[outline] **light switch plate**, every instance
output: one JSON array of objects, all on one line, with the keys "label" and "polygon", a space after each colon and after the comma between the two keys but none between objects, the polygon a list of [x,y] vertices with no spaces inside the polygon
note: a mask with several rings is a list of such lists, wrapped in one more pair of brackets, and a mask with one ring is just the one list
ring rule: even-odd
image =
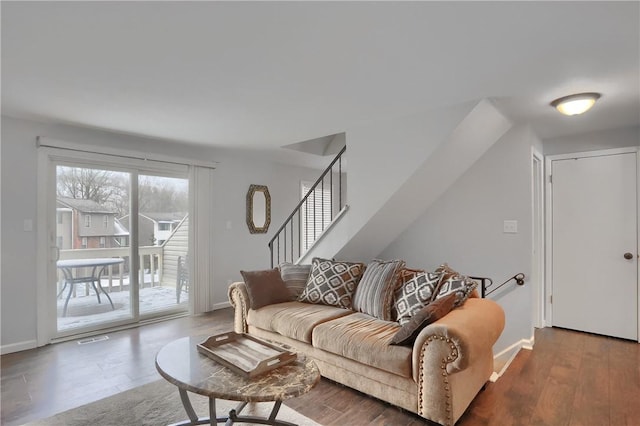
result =
[{"label": "light switch plate", "polygon": [[518,233],[518,224],[517,220],[504,220],[503,229],[503,233]]}]

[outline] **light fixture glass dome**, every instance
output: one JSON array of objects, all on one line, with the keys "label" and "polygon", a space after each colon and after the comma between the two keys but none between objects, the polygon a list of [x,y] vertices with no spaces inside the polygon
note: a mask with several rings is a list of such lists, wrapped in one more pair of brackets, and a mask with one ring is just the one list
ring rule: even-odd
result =
[{"label": "light fixture glass dome", "polygon": [[551,102],[551,106],[555,107],[562,114],[571,116],[581,114],[589,110],[594,105],[596,101],[601,95],[598,93],[580,93],[559,98]]}]

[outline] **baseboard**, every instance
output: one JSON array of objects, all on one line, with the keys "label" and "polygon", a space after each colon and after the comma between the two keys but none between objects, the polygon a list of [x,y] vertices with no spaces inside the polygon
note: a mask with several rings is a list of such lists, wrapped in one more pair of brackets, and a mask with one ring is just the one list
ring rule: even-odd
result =
[{"label": "baseboard", "polygon": [[36,348],[37,346],[37,340],[32,340],[21,342],[5,345],[0,346],[0,353],[2,355],[21,351]]},{"label": "baseboard", "polygon": [[534,338],[533,336],[529,339],[523,339],[513,344],[494,356],[494,366],[498,366],[497,371],[493,372],[490,378],[490,382],[495,382],[502,376],[521,349],[532,350],[534,343]]},{"label": "baseboard", "polygon": [[223,302],[217,303],[212,306],[212,311],[226,308],[231,307],[231,305],[229,301],[227,301]]}]

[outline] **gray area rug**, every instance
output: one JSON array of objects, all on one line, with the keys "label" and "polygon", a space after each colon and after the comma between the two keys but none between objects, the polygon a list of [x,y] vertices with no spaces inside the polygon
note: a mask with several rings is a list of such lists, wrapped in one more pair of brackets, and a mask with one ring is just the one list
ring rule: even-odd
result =
[{"label": "gray area rug", "polygon": [[[180,400],[177,387],[163,380],[158,381],[126,391],[80,407],[63,412],[52,417],[28,423],[29,426],[44,425],[50,426],[127,425],[133,426],[152,425],[156,426],[165,425],[187,420],[187,416]],[[303,426],[320,426],[319,424],[283,404],[276,419],[285,420]],[[263,416],[268,417],[274,403],[253,403],[246,406],[241,414]],[[189,393],[190,399],[197,414],[202,417],[208,416],[208,398]],[[235,401],[216,400],[217,415],[221,416],[239,403]]]}]

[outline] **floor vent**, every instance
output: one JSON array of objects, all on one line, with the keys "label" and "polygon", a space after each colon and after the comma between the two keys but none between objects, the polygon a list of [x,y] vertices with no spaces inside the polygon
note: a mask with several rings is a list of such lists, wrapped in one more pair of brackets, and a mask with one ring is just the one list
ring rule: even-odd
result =
[{"label": "floor vent", "polygon": [[77,343],[80,345],[90,344],[93,343],[107,340],[110,338],[106,335],[102,335],[104,336],[99,336],[81,340],[80,339]]}]

